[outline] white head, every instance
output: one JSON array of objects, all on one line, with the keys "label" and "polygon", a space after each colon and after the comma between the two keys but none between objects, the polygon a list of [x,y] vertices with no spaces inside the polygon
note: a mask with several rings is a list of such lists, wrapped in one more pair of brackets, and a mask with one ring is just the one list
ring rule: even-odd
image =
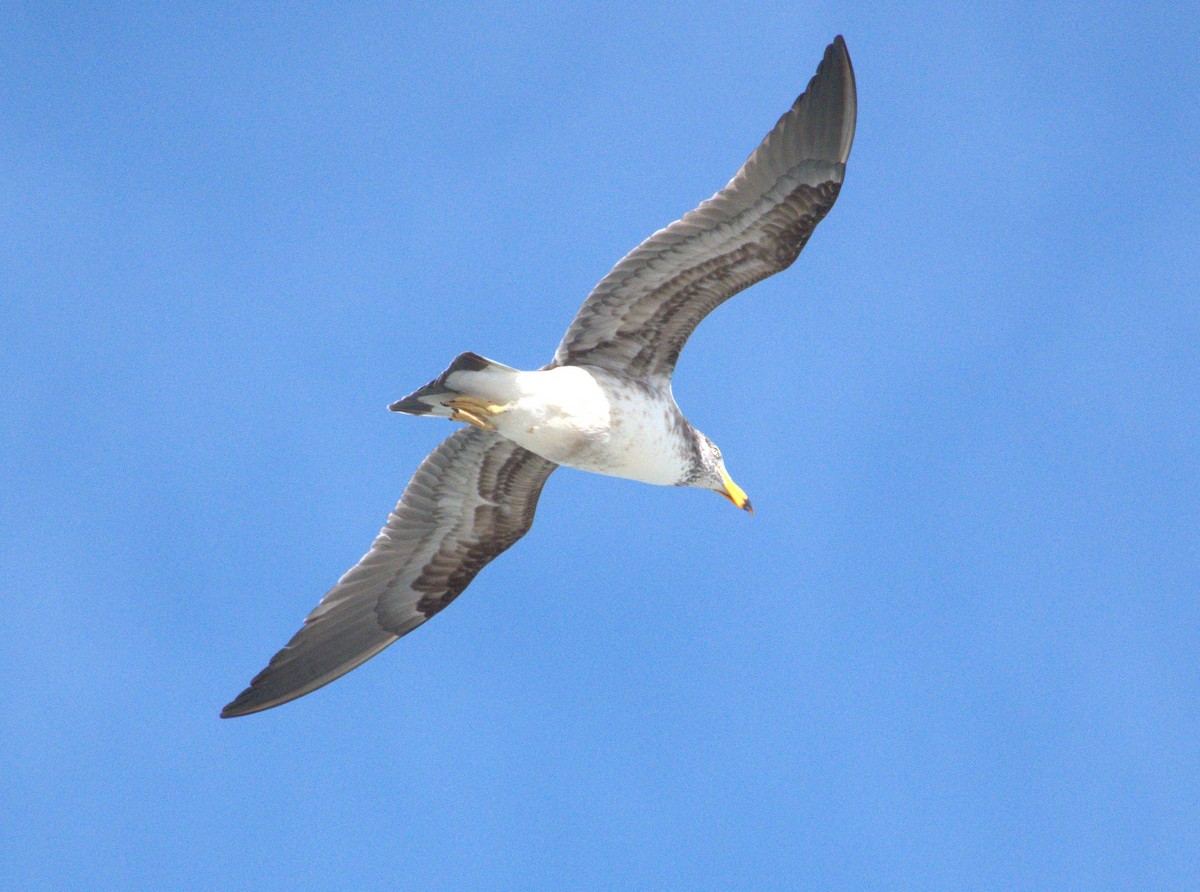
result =
[{"label": "white head", "polygon": [[726,470],[720,450],[711,439],[699,431],[695,431],[697,458],[696,475],[687,481],[686,485],[713,490],[736,506],[752,514],[753,510],[751,503],[745,492],[733,481]]}]

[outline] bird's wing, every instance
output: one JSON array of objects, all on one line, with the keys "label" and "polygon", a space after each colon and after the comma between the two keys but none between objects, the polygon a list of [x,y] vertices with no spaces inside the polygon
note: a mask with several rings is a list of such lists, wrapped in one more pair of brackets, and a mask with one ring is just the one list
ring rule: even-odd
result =
[{"label": "bird's wing", "polygon": [[369,552],[326,594],[293,638],[222,712],[222,717],[238,716],[270,708],[307,694],[352,670],[448,605],[486,564],[521,538],[531,527],[542,486],[556,466],[495,433],[466,427],[449,437],[423,461]]},{"label": "bird's wing", "polygon": [[839,35],[829,47],[807,88],[724,189],[668,227],[655,233],[618,263],[597,285],[581,308],[556,351],[553,365],[596,365],[628,375],[669,378],[682,347],[701,320],[718,305],[746,287],[791,265],[838,195],[855,130],[856,96],[854,75],[843,39]]}]

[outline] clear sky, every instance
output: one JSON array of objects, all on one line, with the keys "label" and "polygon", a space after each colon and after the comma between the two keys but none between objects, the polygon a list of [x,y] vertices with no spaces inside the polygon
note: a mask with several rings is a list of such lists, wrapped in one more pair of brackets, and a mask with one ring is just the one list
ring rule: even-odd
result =
[{"label": "clear sky", "polygon": [[[3,575],[0,886],[17,889],[1195,889],[1200,881],[1200,164],[1200,13],[1190,4],[737,3],[573,7],[332,4],[302,12],[250,5],[9,4],[0,23],[0,559]],[[684,351],[674,393],[693,421],[715,439],[758,513],[745,516],[711,493],[654,488],[562,470],[549,481],[534,529],[442,615],[334,685],[275,711],[227,722],[216,714],[298,627],[305,613],[367,547],[419,461],[452,426],[384,410],[468,349],[523,368],[545,363],[585,293],[629,248],[721,187],[804,86],[834,34],[844,33],[858,75],[859,125],[842,196],[795,266],[717,310]]]}]

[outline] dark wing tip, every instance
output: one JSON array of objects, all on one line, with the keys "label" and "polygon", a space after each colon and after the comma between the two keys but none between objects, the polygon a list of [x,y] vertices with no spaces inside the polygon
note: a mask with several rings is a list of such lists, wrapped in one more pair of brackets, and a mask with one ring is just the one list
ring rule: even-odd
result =
[{"label": "dark wing tip", "polygon": [[299,698],[315,689],[300,689],[283,696],[264,695],[261,691],[252,686],[246,689],[220,711],[219,717],[224,719],[244,716],[268,710]]},{"label": "dark wing tip", "polygon": [[225,706],[220,712],[219,717],[223,719],[228,718],[243,716],[255,711],[254,707],[246,706],[241,702],[246,692],[243,692],[243,694]]},{"label": "dark wing tip", "polygon": [[[270,664],[253,678],[249,686],[244,689],[236,698],[223,707],[220,713],[220,718],[230,718],[246,715],[267,709],[277,704],[277,698],[266,693],[260,683],[270,671]],[[278,655],[272,661],[277,662]]]},{"label": "dark wing tip", "polygon": [[242,716],[270,708],[273,703],[255,703],[259,699],[256,692],[252,686],[247,688],[233,700],[222,708],[220,715],[222,719]]},{"label": "dark wing tip", "polygon": [[[270,664],[256,676],[248,687],[220,711],[220,718],[229,718],[247,715],[266,710],[282,704],[310,692],[313,688],[301,686],[289,691],[280,692],[275,685],[271,685],[268,680],[273,671]],[[271,661],[273,665],[278,662],[279,654]]]},{"label": "dark wing tip", "polygon": [[348,658],[336,657],[331,660],[318,648],[308,648],[305,634],[312,626],[311,620],[305,624],[289,644],[276,654],[264,669],[254,677],[247,688],[221,710],[220,717],[225,718],[244,716],[276,707],[306,695],[328,684],[362,664],[392,643],[400,636],[379,628],[372,642],[359,648]]},{"label": "dark wing tip", "polygon": [[803,119],[802,128],[808,142],[806,149],[808,157],[844,164],[849,156],[855,130],[857,111],[856,83],[853,69],[844,38],[838,34],[827,47],[822,60],[804,92],[796,102],[796,109]]},{"label": "dark wing tip", "polygon": [[299,698],[339,678],[345,672],[339,672],[323,679],[318,683],[300,686],[282,693],[270,691],[259,686],[254,682],[220,711],[220,718],[230,718],[243,716],[267,710]]}]

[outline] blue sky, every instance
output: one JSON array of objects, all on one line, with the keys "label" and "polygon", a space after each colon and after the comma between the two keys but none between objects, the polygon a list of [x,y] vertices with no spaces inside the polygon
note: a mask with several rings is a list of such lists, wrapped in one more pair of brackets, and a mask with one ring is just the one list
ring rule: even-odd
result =
[{"label": "blue sky", "polygon": [[[1193,889],[1200,874],[1200,460],[1200,256],[1196,147],[1200,142],[1200,15],[1183,5],[698,4],[575,8],[339,4],[306,10],[17,4],[0,23],[0,377],[0,523],[6,618],[0,640],[6,695],[0,765],[0,882],[19,889],[578,888]],[[215,717],[369,544],[419,460],[450,430],[446,423],[384,411],[467,348],[523,368],[543,364],[587,291],[624,252],[722,186],[803,87],[833,35],[845,34],[858,78],[859,127],[842,196],[795,266],[719,309],[686,348],[674,389],[685,412],[715,440],[758,511],[752,519],[707,492],[658,489],[563,470],[550,479],[533,533],[489,568],[450,610],[336,684],[278,710],[230,722]]]}]

